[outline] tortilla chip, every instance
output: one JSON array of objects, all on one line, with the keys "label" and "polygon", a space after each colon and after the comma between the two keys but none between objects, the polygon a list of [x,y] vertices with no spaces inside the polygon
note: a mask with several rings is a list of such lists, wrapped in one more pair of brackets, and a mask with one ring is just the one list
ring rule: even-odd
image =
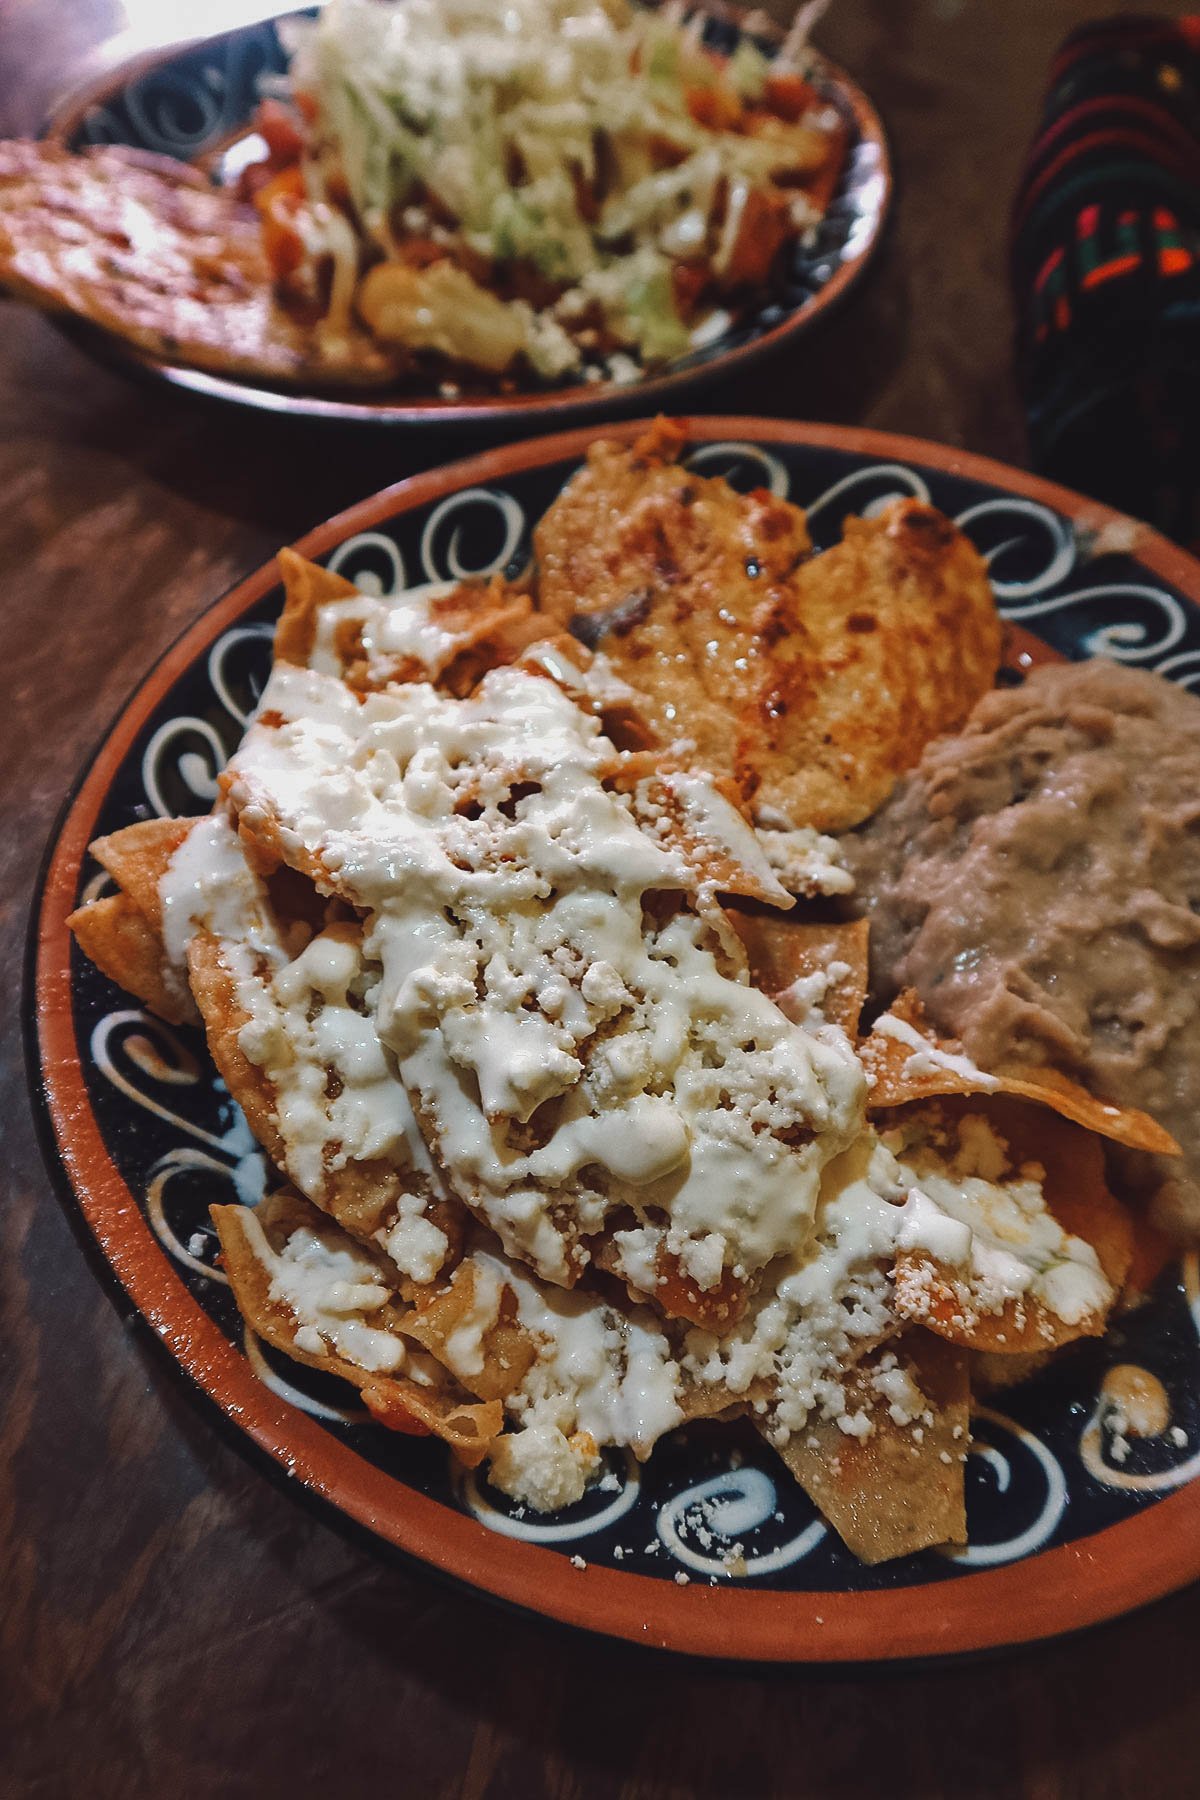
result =
[{"label": "tortilla chip", "polygon": [[309,666],[314,649],[319,611],[328,602],[356,597],[358,591],[352,583],[337,573],[306,559],[290,548],[278,551],[277,561],[285,591],[285,606],[277,624],[274,642],[274,659],[278,662],[303,667]]},{"label": "tortilla chip", "polygon": [[34,305],[86,321],[151,355],[231,375],[298,383],[379,385],[394,379],[400,361],[353,321],[335,333],[301,323],[276,300],[257,215],[230,190],[213,187],[199,171],[181,162],[122,146],[92,146],[76,154],[54,142],[0,142],[0,285]]},{"label": "tortilla chip", "polygon": [[[1008,1142],[1011,1165],[1040,1164],[1045,1172],[1043,1190],[1046,1206],[1063,1231],[1091,1245],[1116,1300],[1125,1279],[1133,1254],[1133,1233],[1128,1214],[1106,1185],[1103,1147],[1095,1135],[1050,1112],[1011,1099],[990,1102],[986,1116]],[[1008,1301],[1000,1312],[981,1312],[976,1304],[967,1273],[918,1249],[898,1252],[894,1268],[894,1306],[899,1316],[920,1324],[958,1346],[995,1354],[1024,1355],[1103,1333],[1111,1307],[1068,1323],[1031,1295]]]},{"label": "tortilla chip", "polygon": [[[966,1355],[917,1330],[911,1330],[856,1365],[844,1380],[847,1416],[865,1412],[873,1428],[865,1438],[845,1433],[835,1420],[814,1419],[779,1449],[784,1462],[832,1527],[861,1562],[873,1565],[943,1543],[965,1544],[964,1462],[969,1438],[969,1383]],[[917,1420],[897,1425],[888,1395],[877,1386],[889,1356],[912,1377],[927,1405]]]},{"label": "tortilla chip", "polygon": [[[247,1324],[266,1342],[306,1366],[340,1377],[359,1389],[372,1416],[390,1428],[412,1435],[437,1435],[470,1467],[480,1463],[503,1425],[503,1410],[498,1400],[482,1405],[472,1404],[448,1377],[443,1391],[404,1378],[366,1370],[330,1350],[322,1355],[296,1346],[297,1321],[287,1303],[270,1298],[270,1275],[256,1251],[251,1221],[257,1219],[273,1248],[278,1248],[298,1228],[305,1225],[327,1237],[338,1232],[320,1212],[293,1193],[272,1196],[256,1213],[237,1205],[215,1205],[209,1210],[221,1244],[222,1260],[237,1306]],[[390,1302],[369,1320],[380,1329],[399,1334],[404,1313]]]},{"label": "tortilla chip", "polygon": [[[518,1321],[516,1294],[507,1283],[501,1289],[497,1318],[481,1333],[482,1367],[476,1374],[453,1370],[461,1384],[481,1400],[502,1400],[519,1387],[538,1355],[538,1345]],[[470,1258],[457,1265],[448,1285],[431,1295],[427,1293],[417,1301],[415,1312],[404,1319],[403,1330],[446,1367],[453,1368],[447,1346],[474,1309],[478,1274]]]},{"label": "tortilla chip", "polygon": [[196,823],[194,818],[154,818],[135,823],[115,833],[94,840],[89,847],[90,852],[131,900],[156,932],[161,932],[162,912],[159,883],[173,857]]},{"label": "tortilla chip", "polygon": [[635,1213],[623,1209],[610,1217],[603,1232],[586,1240],[591,1263],[598,1270],[620,1281],[634,1305],[652,1304],[668,1319],[678,1320],[719,1336],[729,1331],[743,1316],[755,1283],[735,1276],[730,1268],[723,1269],[719,1280],[710,1288],[702,1289],[683,1267],[678,1256],[659,1243],[654,1260],[655,1286],[647,1291],[629,1281],[615,1234],[638,1225]]},{"label": "tortilla chip", "polygon": [[723,1269],[719,1280],[711,1287],[703,1290],[685,1270],[678,1257],[664,1248],[659,1249],[656,1260],[657,1284],[650,1298],[666,1317],[681,1320],[716,1335],[722,1335],[732,1329],[743,1315],[755,1285],[750,1281],[738,1278],[730,1268]]},{"label": "tortilla chip", "polygon": [[167,963],[160,934],[128,895],[122,892],[91,901],[71,914],[67,922],[81,950],[108,978],[141,1001],[151,1011],[171,1025],[196,1023],[196,1012],[188,992]]},{"label": "tortilla chip", "polygon": [[457,648],[437,673],[436,685],[459,698],[469,695],[488,671],[518,661],[530,644],[544,634],[544,621],[534,612],[530,595],[496,575],[485,588],[477,584],[464,584],[452,593],[435,599],[429,608],[436,626],[454,636]]},{"label": "tortilla chip", "polygon": [[969,1352],[968,1356],[972,1393],[988,1393],[999,1392],[1016,1386],[1037,1374],[1053,1360],[1055,1351],[1051,1348],[1005,1355],[985,1351]]},{"label": "tortilla chip", "polygon": [[210,931],[200,931],[188,942],[188,970],[191,987],[204,1024],[210,1053],[234,1101],[241,1109],[255,1138],[277,1166],[284,1167],[285,1147],[276,1122],[277,1098],[272,1085],[261,1069],[247,1058],[240,1044],[240,1033],[251,1017],[238,1000],[235,979],[224,958],[219,939]]},{"label": "tortilla chip", "polygon": [[721,1383],[690,1383],[685,1385],[677,1396],[683,1424],[712,1419],[730,1420],[758,1410],[759,1404],[764,1406],[771,1398],[773,1383],[760,1378],[752,1382],[744,1392],[734,1394]]},{"label": "tortilla chip", "polygon": [[[251,869],[265,877],[286,866],[307,879],[321,896],[328,897],[336,893],[335,881],[320,859],[306,848],[293,833],[285,833],[278,819],[264,805],[255,806],[254,825],[249,825],[238,810],[233,791],[237,778],[236,772],[228,768],[218,776],[218,785],[223,798],[230,806],[237,823],[239,841]],[[282,722],[280,716],[260,713],[251,723],[255,732],[278,729]]]},{"label": "tortilla chip", "polygon": [[787,993],[797,983],[825,977],[829,983],[822,996],[813,1002],[827,1020],[839,1025],[854,1039],[867,992],[869,926],[867,920],[826,924],[730,909],[728,916],[746,949],[752,980],[788,1011]]},{"label": "tortilla chip", "polygon": [[[360,695],[396,684],[428,680],[458,696],[468,693],[485,671],[517,660],[531,639],[544,633],[544,623],[534,615],[529,594],[495,575],[489,582],[463,582],[446,593],[406,601],[404,594],[379,597],[362,592],[341,576],[286,549],[277,555],[287,597],[274,644],[277,660],[301,666],[314,666],[319,636],[323,637],[321,667],[331,666]],[[420,657],[406,651],[365,653],[362,628],[370,621],[378,627],[392,611],[406,606],[419,606],[429,619],[428,653]]]},{"label": "tortilla chip", "polygon": [[1158,1276],[1178,1252],[1178,1245],[1161,1232],[1140,1210],[1133,1208],[1130,1213],[1133,1241],[1132,1254],[1121,1299],[1121,1310],[1132,1310],[1147,1299]]},{"label": "tortilla chip", "polygon": [[1039,1067],[991,1073],[977,1069],[956,1042],[938,1039],[914,990],[906,990],[880,1018],[858,1050],[871,1083],[868,1105],[871,1112],[905,1105],[918,1100],[958,1094],[996,1093],[1035,1101],[1093,1132],[1128,1147],[1170,1155],[1181,1154],[1175,1139],[1145,1113],[1099,1100],[1055,1069]]},{"label": "tortilla chip", "polygon": [[[553,629],[542,614],[535,615],[543,625],[543,634],[524,648],[516,664],[555,682],[581,709],[599,718],[605,734],[620,751],[634,752],[659,748],[660,740],[635,689],[605,669],[602,678],[593,673],[593,654],[571,634]],[[660,754],[657,766],[661,767],[664,759]]]},{"label": "tortilla chip", "polygon": [[731,796],[727,784],[713,783],[699,804],[691,802],[697,777],[680,770],[644,769],[654,758],[654,752],[641,752],[614,770],[611,786],[630,793],[634,810],[645,827],[664,848],[679,851],[701,880],[720,893],[758,901],[786,912],[795,906],[795,899],[775,876],[740,805],[735,789]]},{"label": "tortilla chip", "polygon": [[[244,1053],[239,1036],[251,1017],[239,1000],[235,981],[218,939],[207,931],[197,933],[188,946],[190,982],[204,1023],[210,1052],[233,1100],[240,1106],[254,1135],[278,1169],[288,1170],[287,1144],[277,1122],[280,1097],[272,1080]],[[372,1246],[396,1215],[401,1197],[416,1192],[422,1196],[424,1216],[447,1237],[447,1249],[439,1274],[444,1274],[460,1260],[465,1233],[466,1211],[453,1196],[433,1194],[423,1173],[383,1159],[347,1159],[342,1165],[324,1169],[320,1192],[307,1197],[358,1242]],[[406,1299],[421,1290],[417,1284],[397,1270],[392,1283]],[[341,928],[358,932],[358,926]]]}]

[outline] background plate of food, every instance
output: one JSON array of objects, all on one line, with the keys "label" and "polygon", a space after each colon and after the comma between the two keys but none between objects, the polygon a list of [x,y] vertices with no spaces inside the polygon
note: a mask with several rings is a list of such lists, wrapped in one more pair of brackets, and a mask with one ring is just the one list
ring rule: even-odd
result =
[{"label": "background plate of food", "polygon": [[892,191],[881,121],[853,82],[806,44],[804,8],[791,35],[734,10],[629,9],[623,0],[528,0],[502,8],[492,0],[334,0],[317,15],[293,13],[117,65],[58,108],[44,141],[0,144],[0,285],[68,322],[93,348],[192,391],[264,409],[361,422],[547,420],[659,400],[785,346],[837,300],[864,270],[880,238]]},{"label": "background plate of food", "polygon": [[282,1472],[380,1542],[495,1596],[585,1628],[689,1653],[777,1660],[880,1660],[978,1650],[1066,1631],[1144,1603],[1200,1573],[1200,1283],[1197,1272],[1195,765],[1200,751],[1200,568],[1150,531],[1016,471],[911,439],[761,420],[709,419],[563,435],[497,451],[393,487],[324,525],[212,606],[144,680],[83,775],[50,848],[33,934],[27,1018],[51,1164],[127,1300],[203,1392]]}]

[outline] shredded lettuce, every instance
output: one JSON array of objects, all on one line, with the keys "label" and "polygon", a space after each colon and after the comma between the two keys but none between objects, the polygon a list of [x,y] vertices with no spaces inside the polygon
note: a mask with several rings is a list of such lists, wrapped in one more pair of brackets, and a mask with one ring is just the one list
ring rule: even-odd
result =
[{"label": "shredded lettuce", "polygon": [[675,307],[669,270],[659,269],[645,277],[633,281],[627,291],[625,301],[626,316],[634,328],[637,343],[645,356],[655,361],[666,360],[683,353],[689,347],[690,335]]},{"label": "shredded lettuce", "polygon": [[[764,91],[769,62],[749,41],[740,42],[724,72],[704,50],[696,26],[667,11],[635,10],[624,0],[329,0],[316,19],[290,24],[291,86],[315,102],[316,118],[304,173],[312,201],[345,204],[359,231],[391,260],[414,211],[439,241],[501,265],[526,264],[603,312],[608,336],[651,362],[683,352],[690,336],[673,303],[672,257],[701,254],[718,182],[725,179],[770,180],[778,148],[701,123],[692,113],[695,92],[725,82],[727,91],[751,102]],[[569,338],[545,310],[527,359],[544,370],[561,365]]]},{"label": "shredded lettuce", "polygon": [[770,68],[770,61],[749,38],[741,37],[729,59],[728,70],[729,78],[742,100],[753,101],[760,100],[765,91]]}]

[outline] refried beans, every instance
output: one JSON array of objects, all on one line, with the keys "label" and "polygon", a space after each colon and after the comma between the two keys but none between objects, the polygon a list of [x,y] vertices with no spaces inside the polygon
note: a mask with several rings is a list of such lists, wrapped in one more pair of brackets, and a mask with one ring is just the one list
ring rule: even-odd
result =
[{"label": "refried beans", "polygon": [[1182,1160],[1129,1155],[1125,1175],[1155,1192],[1151,1216],[1174,1234],[1200,1240],[1200,700],[1157,676],[1100,661],[1037,668],[1022,687],[991,692],[978,704],[961,734],[929,745],[920,764],[870,822],[842,840],[857,886],[856,907],[871,919],[872,992],[883,1002],[905,987],[915,987],[938,1030],[957,1038],[983,1069],[1033,1062],[1054,1064],[1105,1099],[1142,1108],[1170,1130],[1185,1150]]}]

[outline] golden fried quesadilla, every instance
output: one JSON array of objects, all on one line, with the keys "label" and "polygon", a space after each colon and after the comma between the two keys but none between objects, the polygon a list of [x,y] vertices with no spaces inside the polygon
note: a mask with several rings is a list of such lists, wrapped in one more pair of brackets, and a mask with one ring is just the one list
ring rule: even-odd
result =
[{"label": "golden fried quesadilla", "polygon": [[958,727],[994,679],[1000,656],[1000,627],[984,564],[966,537],[937,511],[912,500],[895,503],[876,518],[848,520],[843,542],[814,556],[802,510],[762,489],[742,496],[721,479],[701,477],[677,465],[684,433],[664,422],[633,446],[598,443],[535,530],[538,603],[636,686],[664,743],[687,739],[700,766],[736,779],[761,824],[843,830],[872,813],[933,737]]},{"label": "golden fried quesadilla", "polygon": [[49,311],[70,314],[128,341],[151,356],[229,374],[293,383],[382,384],[394,379],[398,359],[350,321],[334,331],[293,315],[276,299],[256,214],[229,190],[214,187],[202,173],[186,164],[126,147],[98,146],[74,154],[55,142],[0,141],[0,287]]}]

